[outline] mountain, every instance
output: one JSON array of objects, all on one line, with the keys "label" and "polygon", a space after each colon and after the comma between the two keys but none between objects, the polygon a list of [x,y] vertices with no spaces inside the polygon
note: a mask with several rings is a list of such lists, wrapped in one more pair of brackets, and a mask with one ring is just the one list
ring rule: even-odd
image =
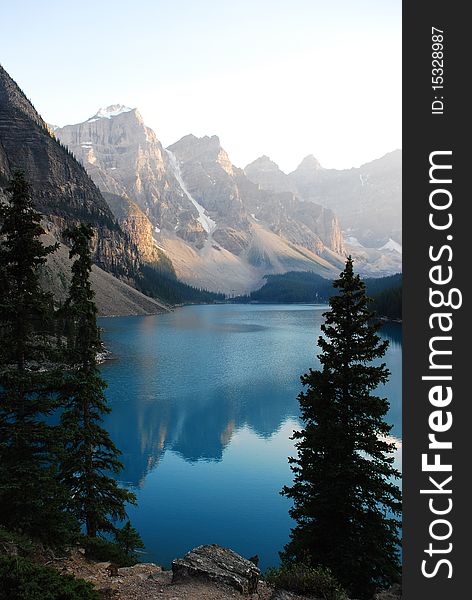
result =
[{"label": "mountain", "polygon": [[[168,311],[168,306],[166,302],[148,296],[94,264],[92,270],[90,278],[95,295],[95,300],[100,316],[108,316],[149,315]],[[57,301],[64,302],[67,296],[72,276],[71,269],[72,263],[69,257],[69,248],[64,244],[60,244],[59,249],[48,257],[47,262],[41,273],[41,284],[44,289],[52,293]],[[57,237],[47,233],[43,240],[46,245],[50,245],[57,241]]]},{"label": "mountain", "polygon": [[[156,312],[164,310],[163,305],[145,297],[127,283],[135,285],[140,275],[139,271],[140,259],[138,250],[128,234],[123,232],[104,198],[83,167],[65,147],[59,143],[54,134],[6,71],[0,65],[0,200],[6,200],[5,187],[15,168],[23,169],[31,186],[36,206],[44,216],[44,227],[51,239],[64,243],[64,230],[82,221],[87,221],[93,226],[95,234],[93,248],[95,288],[100,290],[98,301],[101,314],[130,314]],[[45,270],[45,278],[54,292],[59,296],[64,293],[64,284],[70,276],[70,264],[67,247],[63,244],[60,251],[50,259]]]},{"label": "mountain", "polygon": [[365,247],[379,249],[391,240],[401,245],[402,237],[401,208],[402,154],[399,149],[378,159],[355,168],[345,170],[323,169],[313,156],[306,157],[295,171],[287,175],[298,193],[306,200],[321,204],[331,209],[338,215],[343,231]]},{"label": "mountain", "polygon": [[297,193],[297,188],[293,181],[280,169],[278,165],[267,156],[263,155],[245,167],[244,172],[251,181],[257,184],[263,189],[275,192],[288,192]]},{"label": "mountain", "polygon": [[311,186],[315,185],[318,180],[318,176],[323,169],[317,158],[312,154],[305,157],[294,172],[286,176],[295,190],[296,190],[305,197],[309,198],[311,192],[310,191]]},{"label": "mountain", "polygon": [[[313,203],[304,203],[291,192],[263,190],[248,179],[244,171],[235,167],[216,136],[198,138],[192,135],[186,136],[165,150],[156,135],[145,123],[137,110],[118,105],[113,105],[99,111],[85,122],[56,129],[55,134],[83,164],[92,179],[105,195],[120,223],[130,234],[140,249],[141,245],[129,223],[136,222],[136,206],[146,218],[146,247],[151,248],[150,238],[170,261],[178,277],[190,284],[216,291],[241,293],[258,286],[265,274],[296,270],[312,270],[327,275],[337,272],[342,264],[343,242],[337,219],[332,212]],[[119,209],[117,196],[127,200]]]},{"label": "mountain", "polygon": [[56,129],[55,134],[73,153],[86,168],[88,173],[100,190],[113,194],[127,197],[135,202],[151,220],[155,227],[173,230],[179,229],[179,233],[185,238],[198,218],[198,212],[183,192],[173,172],[169,157],[153,131],[145,125],[139,111],[119,105],[112,105],[99,111],[85,122]]},{"label": "mountain", "polygon": [[131,241],[138,250],[141,260],[147,263],[154,264],[160,260],[161,255],[154,239],[154,228],[149,218],[140,207],[126,196],[106,192],[102,192],[103,196],[122,229],[126,231]]},{"label": "mountain", "polygon": [[401,196],[401,151],[397,150],[358,168],[344,170],[324,169],[313,155],[305,157],[295,171],[286,175],[268,156],[263,156],[246,166],[244,170],[248,178],[262,189],[273,192],[289,192],[308,202],[317,204],[330,209],[338,216],[344,237],[346,252],[352,254],[356,261],[356,266],[363,275],[384,276],[401,270],[402,249]]}]

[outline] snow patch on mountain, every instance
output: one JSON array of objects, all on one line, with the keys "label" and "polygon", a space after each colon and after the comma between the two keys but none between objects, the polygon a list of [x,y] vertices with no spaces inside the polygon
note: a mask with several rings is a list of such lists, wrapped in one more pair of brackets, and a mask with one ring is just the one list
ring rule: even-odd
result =
[{"label": "snow patch on mountain", "polygon": [[388,250],[396,252],[400,254],[402,254],[402,245],[401,245],[390,238],[389,238],[388,242],[381,247],[380,250]]},{"label": "snow patch on mountain", "polygon": [[204,207],[195,200],[188,190],[182,176],[179,162],[174,153],[167,149],[166,152],[169,157],[171,165],[173,169],[175,177],[188,199],[190,200],[197,210],[199,215],[197,219],[200,223],[205,231],[209,234],[213,233],[217,226],[217,223],[206,214]]},{"label": "snow patch on mountain", "polygon": [[87,121],[89,122],[93,122],[98,120],[102,118],[110,119],[119,115],[120,114],[132,111],[133,109],[120,104],[114,104],[116,105],[111,105],[105,108],[100,108],[94,116]]}]

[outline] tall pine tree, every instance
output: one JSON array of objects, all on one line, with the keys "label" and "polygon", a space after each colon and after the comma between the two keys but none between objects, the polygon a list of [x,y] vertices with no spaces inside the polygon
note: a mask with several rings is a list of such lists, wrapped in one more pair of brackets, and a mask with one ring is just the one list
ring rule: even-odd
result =
[{"label": "tall pine tree", "polygon": [[340,582],[354,597],[370,598],[375,589],[384,587],[396,580],[399,574],[398,531],[398,516],[401,509],[400,492],[393,480],[401,475],[393,466],[394,445],[388,438],[391,428],[384,419],[388,409],[388,401],[374,394],[377,387],[388,380],[389,372],[384,364],[377,362],[385,353],[389,341],[381,341],[377,334],[380,324],[373,319],[364,284],[353,271],[353,262],[350,256],[344,270],[334,284],[340,293],[330,299],[331,310],[324,315],[326,319],[321,328],[324,335],[319,338],[321,370],[311,370],[301,378],[307,389],[298,395],[304,429],[294,432],[298,457],[289,459],[295,480],[291,487],[284,487],[282,493],[294,501],[290,513],[297,524],[291,532],[291,539],[281,554],[283,560],[301,562],[328,567]]},{"label": "tall pine tree", "polygon": [[58,483],[53,451],[57,438],[57,428],[47,424],[47,417],[58,407],[58,390],[61,378],[54,363],[57,358],[52,325],[53,306],[51,297],[40,289],[39,270],[56,246],[45,247],[42,241],[41,215],[35,210],[29,186],[22,171],[16,171],[8,187],[9,201],[0,207],[0,346],[0,523],[10,529],[20,530],[34,537],[53,544],[66,541],[66,531],[74,527],[62,510],[65,503],[64,490]]},{"label": "tall pine tree", "polygon": [[62,401],[65,407],[61,420],[64,430],[68,432],[61,467],[62,477],[71,494],[71,512],[85,526],[87,535],[94,537],[100,532],[115,531],[114,520],[123,520],[126,516],[125,503],[136,503],[134,494],[120,487],[110,473],[118,474],[123,467],[118,458],[120,452],[113,443],[108,433],[102,426],[103,416],[111,411],[104,393],[106,385],[100,375],[97,365],[97,354],[101,347],[100,335],[96,320],[97,310],[89,278],[92,266],[89,246],[94,232],[89,225],[83,224],[68,232],[71,243],[70,257],[75,259],[72,268],[72,279],[69,294],[64,306],[63,312],[68,329],[67,353],[70,369],[65,375],[65,383]]}]

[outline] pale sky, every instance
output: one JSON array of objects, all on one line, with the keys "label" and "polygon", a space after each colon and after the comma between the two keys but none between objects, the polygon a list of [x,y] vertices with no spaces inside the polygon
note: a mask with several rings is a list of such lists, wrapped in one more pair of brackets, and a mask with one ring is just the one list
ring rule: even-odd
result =
[{"label": "pale sky", "polygon": [[314,154],[325,167],[345,168],[359,165],[401,147],[401,0],[18,0],[1,3],[0,61],[48,122],[61,126],[86,120],[97,112],[98,108],[118,103],[137,108],[166,147],[187,134],[219,136],[233,163],[241,167],[263,154],[269,155],[286,172],[293,170],[306,154]]}]

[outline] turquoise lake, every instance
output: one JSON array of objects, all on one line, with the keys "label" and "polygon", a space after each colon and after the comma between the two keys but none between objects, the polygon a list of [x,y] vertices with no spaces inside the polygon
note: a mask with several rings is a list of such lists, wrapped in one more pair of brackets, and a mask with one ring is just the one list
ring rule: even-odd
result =
[{"label": "turquoise lake", "polygon": [[[145,542],[146,552],[142,559],[169,566],[172,559],[201,544],[216,543],[233,549],[244,556],[259,555],[261,569],[278,564],[278,552],[287,543],[292,522],[288,515],[289,501],[279,494],[282,486],[291,482],[291,472],[286,458],[295,452],[290,435],[299,425],[297,395],[302,388],[299,377],[310,368],[319,367],[317,341],[326,305],[206,305],[184,307],[164,315],[100,319],[104,342],[114,357],[102,366],[102,374],[108,383],[107,395],[113,412],[106,417],[105,424],[122,453],[124,468],[119,478],[137,494],[138,506],[129,508],[129,516]],[[397,467],[401,468],[401,325],[386,324],[380,334],[391,341],[385,360],[391,372],[390,381],[379,391],[390,400],[389,422],[393,424],[392,436],[399,440],[396,458]]]}]

